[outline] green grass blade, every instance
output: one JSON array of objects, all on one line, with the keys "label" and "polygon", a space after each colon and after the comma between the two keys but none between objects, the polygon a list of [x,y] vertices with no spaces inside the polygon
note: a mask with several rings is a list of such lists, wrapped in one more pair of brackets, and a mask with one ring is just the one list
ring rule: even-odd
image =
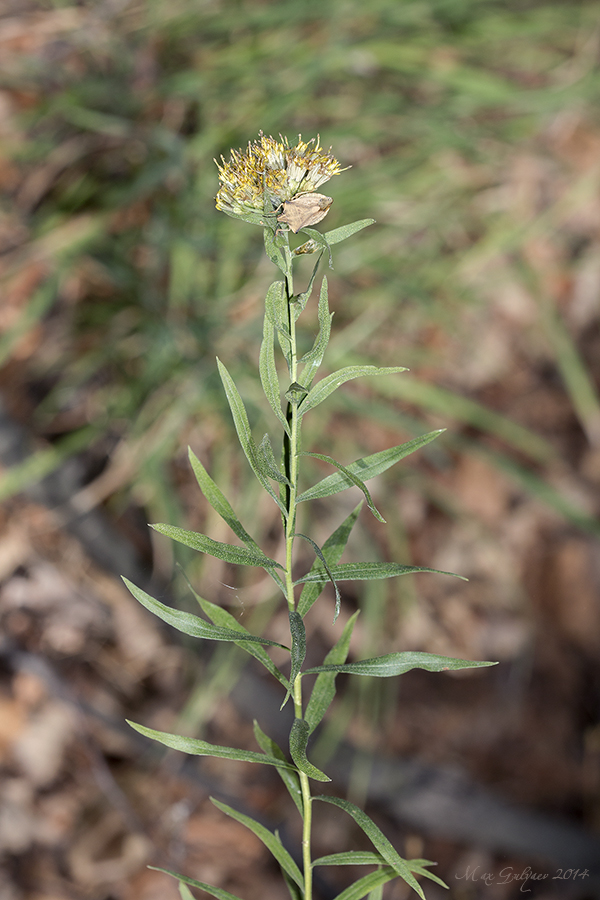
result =
[{"label": "green grass blade", "polygon": [[[305,711],[305,718],[309,726],[309,733],[312,733],[322,720],[335,695],[335,684],[336,672],[328,670],[320,673],[313,687],[310,698]],[[359,614],[358,609],[348,621],[340,637],[334,646],[325,657],[324,665],[335,665],[344,664],[348,654],[351,637],[356,620]]]},{"label": "green grass blade", "polygon": [[234,629],[215,626],[192,614],[169,607],[152,597],[123,576],[125,585],[135,598],[147,609],[155,615],[179,631],[193,637],[217,641],[238,642],[253,642],[261,645],[278,646],[285,646],[270,640],[252,635],[244,629],[241,633]]},{"label": "green grass blade", "polygon": [[306,750],[309,737],[309,726],[305,719],[299,718],[295,718],[290,734],[289,742],[290,752],[292,758],[298,769],[312,779],[322,782],[328,782],[332,780],[324,773],[316,767],[307,759]]},{"label": "green grass blade", "polygon": [[[280,760],[258,752],[211,744],[201,740],[154,730],[128,720],[126,720],[131,727],[141,734],[168,747],[190,755],[201,756],[207,756],[269,765],[277,767],[281,767],[284,763]],[[288,763],[284,764],[295,772],[295,767]]]},{"label": "green grass blade", "polygon": [[[343,580],[373,580],[423,572],[447,575],[466,581],[469,580],[463,576],[449,572],[426,567],[412,566],[393,563],[373,562],[361,562],[357,563],[347,563],[330,566],[330,573],[336,581]],[[330,580],[330,575],[322,568],[317,568],[312,569],[294,583],[313,583],[324,584]]]},{"label": "green grass blade", "polygon": [[340,386],[350,380],[360,377],[389,375],[407,371],[406,367],[379,367],[368,365],[355,365],[343,368],[322,379],[311,389],[299,407],[299,412],[301,416],[322,402]]},{"label": "green grass blade", "polygon": [[377,850],[401,878],[424,900],[425,898],[422,889],[412,874],[406,862],[397,852],[391,843],[383,834],[376,824],[358,807],[349,801],[334,797],[320,796],[314,798],[337,806],[347,812],[369,838]]},{"label": "green grass blade", "polygon": [[346,664],[326,664],[305,670],[304,674],[311,674],[321,672],[342,672],[351,674],[384,678],[396,676],[415,668],[424,669],[431,672],[453,671],[470,668],[486,667],[498,664],[495,662],[466,660],[453,658],[422,652],[405,651],[392,653],[377,657]]},{"label": "green grass blade", "polygon": [[370,455],[359,459],[345,467],[346,472],[337,472],[327,477],[298,496],[297,502],[316,499],[321,499],[339,492],[354,485],[353,476],[359,477],[363,482],[384,472],[396,463],[412,453],[426,445],[443,433],[445,429],[440,429],[421,436],[397,446]]},{"label": "green grass blade", "polygon": [[150,526],[156,531],[190,548],[210,555],[224,561],[238,565],[256,566],[268,569],[274,567],[284,570],[281,565],[264,554],[260,550],[256,551],[216,541],[202,534],[167,524],[155,524]]},{"label": "green grass blade", "polygon": [[303,888],[303,877],[296,863],[277,837],[260,823],[248,816],[241,813],[221,802],[211,797],[211,802],[220,810],[249,829],[258,837],[271,853],[282,868],[299,887]]},{"label": "green grass blade", "polygon": [[[301,816],[303,816],[303,804],[302,795],[299,778],[297,772],[291,770],[284,765],[277,769],[279,774],[298,810]],[[255,738],[260,747],[266,754],[281,760],[283,762],[287,763],[286,758],[279,746],[269,737],[262,730],[255,719],[254,724],[254,732]]]}]

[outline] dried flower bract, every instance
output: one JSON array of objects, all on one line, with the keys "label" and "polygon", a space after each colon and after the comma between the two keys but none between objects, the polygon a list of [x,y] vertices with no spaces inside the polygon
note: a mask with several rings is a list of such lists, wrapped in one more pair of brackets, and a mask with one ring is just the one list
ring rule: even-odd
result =
[{"label": "dried flower bract", "polygon": [[286,137],[278,141],[261,133],[259,139],[248,144],[246,151],[232,150],[228,163],[222,156],[218,164],[220,188],[216,198],[216,208],[228,214],[262,224],[261,215],[271,215],[285,203],[297,196],[313,193],[334,175],[339,174],[342,170],[339,163],[330,151],[323,150],[318,137],[307,142],[302,141],[300,135],[296,146],[290,147]]}]

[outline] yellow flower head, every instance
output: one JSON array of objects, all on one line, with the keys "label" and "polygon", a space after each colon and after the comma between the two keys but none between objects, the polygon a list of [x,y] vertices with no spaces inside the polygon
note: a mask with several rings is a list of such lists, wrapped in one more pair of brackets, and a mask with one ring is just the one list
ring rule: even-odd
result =
[{"label": "yellow flower head", "polygon": [[247,151],[232,150],[228,163],[221,156],[221,164],[217,162],[220,186],[216,199],[216,208],[230,215],[258,222],[261,214],[269,214],[297,195],[316,191],[319,186],[343,170],[330,151],[324,151],[318,138],[303,143],[300,136],[296,146],[290,147],[286,137],[278,141],[261,133],[258,140],[248,144]]}]

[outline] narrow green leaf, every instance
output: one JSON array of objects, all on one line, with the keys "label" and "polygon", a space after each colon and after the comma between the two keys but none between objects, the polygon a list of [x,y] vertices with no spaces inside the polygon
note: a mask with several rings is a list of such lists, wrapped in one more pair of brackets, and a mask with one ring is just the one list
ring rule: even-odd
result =
[{"label": "narrow green leaf", "polygon": [[195,900],[191,892],[188,887],[184,883],[180,881],[179,884],[179,891],[181,900]]},{"label": "narrow green leaf", "polygon": [[[203,465],[190,448],[188,448],[188,455],[199,486],[203,494],[213,508],[229,526],[241,541],[252,551],[262,554],[262,551],[257,543],[245,529],[237,517],[229,502],[216,483],[212,479]],[[281,590],[285,593],[285,587],[280,577],[273,567],[268,572]]]},{"label": "narrow green leaf", "polygon": [[423,859],[413,859],[411,860],[407,860],[407,864],[413,874],[427,878],[444,888],[449,890],[449,887],[443,880],[433,873],[425,867],[438,865],[435,862]]},{"label": "narrow green leaf", "polygon": [[378,885],[375,889],[371,890],[368,895],[368,900],[382,900],[383,896],[383,885]]},{"label": "narrow green leaf", "polygon": [[[290,434],[290,429],[281,407],[281,390],[275,361],[274,346],[275,329],[271,319],[265,310],[263,329],[263,337],[260,350],[259,361],[259,373],[264,393],[279,421],[288,435]],[[275,289],[282,291],[283,285],[279,282],[269,288],[269,292]]]},{"label": "narrow green leaf", "polygon": [[[455,573],[425,567],[409,566],[394,563],[372,562],[362,562],[360,563],[345,563],[330,567],[330,571],[336,581],[343,580],[372,580],[424,572],[448,575],[459,578],[464,581],[468,579]],[[316,583],[323,584],[330,580],[329,574],[322,568],[314,568],[294,583]]]},{"label": "narrow green leaf", "polygon": [[[289,690],[289,682],[285,675],[278,669],[262,646],[237,637],[235,641],[239,647],[254,657],[285,687],[286,691]],[[197,599],[206,615],[216,624],[244,634],[250,634],[229,612],[207,600],[196,595]]]},{"label": "narrow green leaf", "polygon": [[314,376],[322,361],[329,341],[333,314],[329,312],[328,297],[328,280],[324,276],[321,287],[318,306],[318,313],[319,331],[311,349],[298,361],[305,365],[299,378],[300,383],[308,389],[311,387]]},{"label": "narrow green leaf", "polygon": [[314,550],[318,559],[321,563],[325,571],[329,575],[329,579],[334,588],[336,601],[335,600],[334,623],[337,619],[341,608],[341,597],[338,586],[328,565],[327,560],[321,549],[312,539],[301,533],[296,533],[296,536],[301,537],[309,543],[310,543]]},{"label": "narrow green leaf", "polygon": [[290,368],[291,364],[291,337],[289,329],[289,313],[287,300],[285,292],[285,286],[283,282],[279,282],[280,290],[273,289],[268,291],[265,301],[265,314],[270,320],[277,335],[280,346]]},{"label": "narrow green leaf", "polygon": [[285,484],[289,487],[290,483],[288,478],[282,474],[277,465],[268,434],[265,434],[258,448],[258,457],[262,465],[262,471],[278,483]]},{"label": "narrow green leaf", "polygon": [[422,889],[410,871],[406,861],[397,852],[391,843],[383,834],[376,824],[358,807],[349,801],[334,797],[319,796],[314,798],[337,806],[347,812],[354,820],[369,838],[377,850],[385,860],[408,885],[413,888],[420,897],[425,900]]},{"label": "narrow green leaf", "polygon": [[372,891],[399,876],[397,871],[390,867],[386,866],[365,876],[352,884],[338,895],[334,900],[360,900]]},{"label": "narrow green leaf", "polygon": [[211,802],[224,813],[245,826],[257,836],[269,850],[281,867],[299,887],[303,888],[303,877],[296,863],[277,837],[260,823],[248,816],[241,813],[221,802],[211,797]]},{"label": "narrow green leaf", "polygon": [[321,499],[339,492],[353,485],[350,474],[366,481],[382,473],[399,461],[427,444],[441,434],[446,429],[441,429],[429,433],[397,446],[370,455],[359,459],[350,464],[346,468],[348,475],[341,472],[334,473],[302,493],[297,498],[297,502],[316,499]]},{"label": "narrow green leaf", "polygon": [[[310,698],[305,711],[305,718],[309,726],[309,735],[313,732],[322,720],[335,695],[335,684],[336,672],[329,670],[320,672],[313,687]],[[359,614],[358,609],[348,621],[338,641],[325,657],[324,665],[337,665],[344,664],[348,654],[351,637],[356,620]]]},{"label": "narrow green leaf", "polygon": [[183,633],[193,637],[217,641],[240,642],[250,642],[258,644],[283,647],[285,646],[273,641],[253,635],[245,630],[241,633],[234,629],[215,626],[192,614],[169,607],[152,597],[123,576],[123,581],[130,592],[144,607],[171,626]]},{"label": "narrow green leaf", "polygon": [[306,633],[302,617],[296,611],[290,610],[289,615],[290,628],[292,639],[290,685],[293,687],[296,678],[300,671],[306,655]]},{"label": "narrow green leaf", "polygon": [[167,524],[155,524],[150,526],[156,531],[195,550],[199,551],[233,564],[255,566],[268,569],[274,567],[284,570],[281,565],[268,557],[260,551],[256,551],[217,541],[197,532],[189,531]]},{"label": "narrow green leaf", "polygon": [[[297,772],[291,770],[285,766],[278,767],[278,772],[297,808],[301,816],[303,816],[303,804],[301,788],[299,778]],[[254,723],[254,732],[255,738],[260,747],[266,754],[276,758],[287,764],[286,758],[279,746],[269,737],[265,734],[255,720]]]},{"label": "narrow green leaf", "polygon": [[322,782],[328,782],[332,780],[329,777],[307,760],[306,751],[309,735],[309,726],[305,719],[299,718],[295,718],[290,734],[289,742],[290,752],[292,758],[298,769],[312,779]]},{"label": "narrow green leaf", "polygon": [[379,853],[364,851],[347,851],[329,855],[315,859],[312,864],[314,866],[366,865],[385,865],[386,861]]},{"label": "narrow green leaf", "polygon": [[308,456],[319,459],[332,465],[338,469],[351,483],[362,491],[365,497],[368,507],[376,519],[385,525],[385,520],[376,508],[373,502],[370,494],[364,482],[348,468],[339,463],[331,457],[322,454],[311,452],[304,452],[302,455]]},{"label": "narrow green leaf", "polygon": [[424,652],[406,651],[391,653],[378,657],[347,664],[322,665],[305,670],[304,674],[311,674],[319,672],[342,672],[351,674],[384,678],[399,675],[415,668],[424,669],[431,672],[453,671],[462,669],[486,667],[496,665],[497,662],[465,660],[441,656]]},{"label": "narrow green leaf", "polygon": [[264,232],[264,244],[267,255],[276,266],[285,274],[286,270],[286,266],[284,257],[277,243],[274,230],[265,227]]},{"label": "narrow green leaf", "polygon": [[325,233],[324,236],[327,241],[331,246],[342,241],[353,235],[363,229],[375,223],[374,219],[368,218],[345,225]]},{"label": "narrow green leaf", "polygon": [[343,368],[322,379],[311,389],[299,408],[301,416],[322,402],[341,385],[348,381],[358,377],[379,376],[400,373],[408,370],[404,367],[380,367],[364,365],[356,365]]},{"label": "narrow green leaf", "polygon": [[[325,542],[322,548],[322,553],[330,567],[338,562],[346,545],[352,529],[357,520],[362,504],[362,500],[350,514]],[[297,607],[297,611],[302,617],[306,615],[322,591],[322,582],[305,583]],[[311,571],[321,571],[320,561],[317,557]]]},{"label": "narrow green leaf", "polygon": [[299,888],[299,887],[288,875],[284,870],[282,874],[290,895],[290,900],[303,900],[304,896],[304,890]]},{"label": "narrow green leaf", "polygon": [[308,300],[311,296],[315,279],[320,262],[322,254],[320,254],[316,261],[308,284],[306,290],[294,297],[293,309],[295,321],[304,309]]},{"label": "narrow green leaf", "polygon": [[206,892],[218,900],[241,900],[237,896],[223,889],[215,887],[211,885],[179,874],[168,869],[154,866],[148,866],[149,869],[167,874],[179,880],[179,882],[197,888]]},{"label": "narrow green leaf", "polygon": [[275,493],[263,471],[262,466],[258,458],[258,452],[251,434],[248,418],[242,399],[226,367],[217,359],[219,371],[224,387],[240,443],[253,472],[263,487],[275,501],[284,515],[286,511],[282,503]]},{"label": "narrow green leaf", "polygon": [[[206,756],[229,759],[238,761],[264,764],[280,767],[285,764],[280,760],[258,752],[242,750],[225,746],[213,745],[204,741],[184,736],[167,733],[148,728],[139,724],[126,720],[130,726],[141,734],[158,742],[168,747],[191,755]],[[295,767],[286,762],[287,767],[295,771]]]}]

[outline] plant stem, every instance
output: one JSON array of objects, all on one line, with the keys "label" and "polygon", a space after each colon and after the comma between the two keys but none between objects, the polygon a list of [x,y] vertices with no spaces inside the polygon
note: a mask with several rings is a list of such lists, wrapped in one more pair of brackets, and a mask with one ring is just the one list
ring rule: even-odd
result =
[{"label": "plant stem", "polygon": [[[295,610],[295,601],[293,579],[293,546],[295,533],[296,503],[298,480],[298,460],[300,452],[300,421],[297,402],[289,401],[287,418],[290,426],[290,436],[284,438],[284,463],[289,484],[287,492],[287,516],[285,526],[286,560],[286,593],[288,606],[291,612]],[[309,778],[305,773],[299,772],[303,803],[303,823],[302,850],[304,877],[304,900],[312,900],[311,824],[312,820],[312,801]],[[286,244],[283,249],[287,263],[286,280],[286,292],[288,304],[288,321],[290,337],[290,360],[289,371],[291,385],[297,381],[296,315],[292,305],[294,293],[293,287],[292,261],[286,234]],[[293,685],[293,698],[296,718],[303,718],[302,685],[301,676],[297,675]]]}]

